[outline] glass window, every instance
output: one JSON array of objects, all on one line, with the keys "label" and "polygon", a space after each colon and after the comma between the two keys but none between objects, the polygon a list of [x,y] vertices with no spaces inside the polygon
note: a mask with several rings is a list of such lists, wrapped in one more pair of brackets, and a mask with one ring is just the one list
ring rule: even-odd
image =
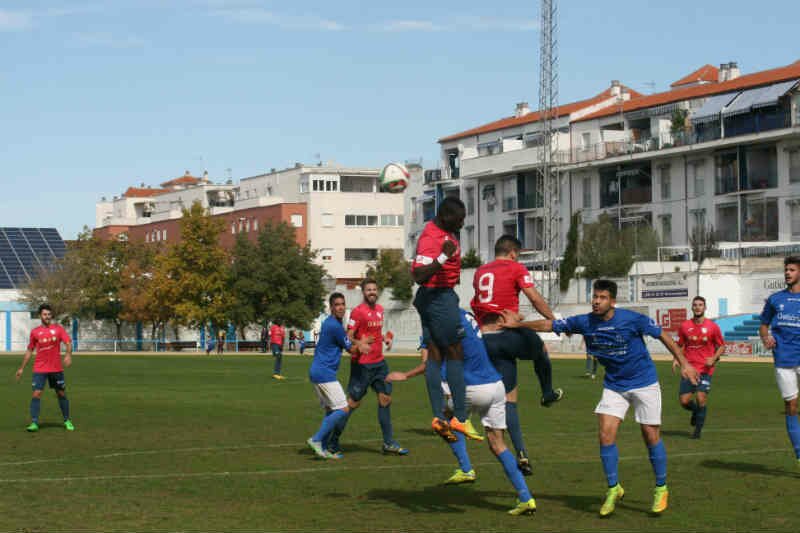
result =
[{"label": "glass window", "polygon": [[383,226],[391,226],[395,225],[395,216],[393,215],[381,215],[381,220],[380,225]]},{"label": "glass window", "polygon": [[357,215],[356,218],[356,225],[359,226],[366,226],[367,224],[367,216],[365,215]]},{"label": "glass window", "polygon": [[258,230],[258,219],[253,218],[253,229],[254,231]]},{"label": "glass window", "polygon": [[166,241],[167,239],[167,230],[165,229],[163,230],[162,231],[162,240]]},{"label": "glass window", "polygon": [[378,216],[376,215],[369,215],[368,218],[367,225],[370,226],[377,226],[378,224]]},{"label": "glass window", "polygon": [[705,166],[703,162],[698,162],[689,166],[690,172],[693,173],[692,179],[694,186],[694,196],[699,197],[705,195]]},{"label": "glass window", "polygon": [[466,190],[466,199],[467,215],[473,215],[475,208],[474,191],[474,187],[467,187]]},{"label": "glass window", "polygon": [[661,221],[661,238],[663,246],[668,246],[672,245],[672,215],[663,215],[660,217]]},{"label": "glass window", "polygon": [[792,240],[800,240],[800,200],[795,200],[790,204],[790,208],[791,230]]},{"label": "glass window", "polygon": [[[332,227],[334,224],[334,218],[332,213],[323,213],[321,218],[322,220],[322,226],[325,227]],[[348,217],[350,217],[353,215],[346,215],[346,225],[348,225],[347,222]]]},{"label": "glass window", "polygon": [[399,226],[403,226],[404,224],[404,215],[397,215],[397,225]]},{"label": "glass window", "polygon": [[299,214],[294,214],[290,216],[291,224],[291,225],[296,228],[304,227],[303,226],[303,216]]},{"label": "glass window", "polygon": [[800,149],[795,149],[789,152],[789,179],[790,183],[795,183],[800,182]]},{"label": "glass window", "polygon": [[356,224],[356,216],[354,215],[345,215],[345,226],[355,226]]},{"label": "glass window", "polygon": [[333,260],[334,249],[327,248],[325,249],[320,250],[320,256],[323,261],[329,262]]},{"label": "glass window", "polygon": [[729,152],[715,155],[715,195],[724,194],[737,191],[739,187],[738,157],[736,152]]},{"label": "glass window", "polygon": [[233,223],[231,225],[231,233],[234,234],[236,233],[236,225],[237,224]]},{"label": "glass window", "polygon": [[350,248],[345,248],[345,261],[372,261],[377,259],[378,253],[378,249]]},{"label": "glass window", "polygon": [[661,199],[671,199],[671,166],[664,166],[660,168],[661,195]]},{"label": "glass window", "polygon": [[583,208],[589,209],[592,205],[591,177],[584,177],[582,181],[583,195]]},{"label": "glass window", "polygon": [[487,227],[487,235],[488,247],[493,250],[495,243],[495,228],[493,225]]}]

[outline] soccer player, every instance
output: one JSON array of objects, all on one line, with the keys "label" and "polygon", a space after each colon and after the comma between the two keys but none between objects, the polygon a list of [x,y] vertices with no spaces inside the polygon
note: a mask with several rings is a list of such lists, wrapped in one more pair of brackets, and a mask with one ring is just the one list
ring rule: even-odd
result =
[{"label": "soccer player", "polygon": [[473,285],[475,293],[471,303],[472,309],[482,328],[484,341],[491,361],[502,376],[507,393],[506,413],[508,429],[515,449],[520,470],[526,475],[532,475],[532,470],[523,438],[518,413],[517,358],[532,360],[542,390],[541,405],[549,406],[563,397],[563,390],[552,388],[552,367],[544,344],[536,332],[528,329],[500,329],[494,327],[503,309],[517,313],[519,309],[519,293],[523,292],[537,311],[547,319],[555,320],[552,311],[535,287],[530,272],[517,261],[522,245],[518,239],[510,235],[503,235],[495,242],[495,260],[479,267],[474,274]]},{"label": "soccer player", "polygon": [[[536,510],[536,504],[524,478],[517,466],[514,456],[507,448],[504,439],[504,431],[506,427],[506,407],[505,390],[501,377],[490,362],[484,343],[482,342],[480,329],[473,316],[460,309],[460,322],[466,333],[462,342],[464,353],[463,373],[466,384],[467,403],[470,410],[480,416],[485,429],[489,448],[501,464],[505,472],[518,494],[517,506],[508,511],[511,515],[533,514]],[[445,484],[473,483],[476,479],[476,475],[467,452],[464,433],[456,433],[456,442],[448,442],[460,466],[451,477],[446,480]],[[427,366],[423,349],[423,361],[421,365],[407,372],[390,372],[387,381],[403,381],[427,371]],[[446,361],[445,375],[449,378],[450,361]]]},{"label": "soccer player", "polygon": [[328,440],[334,430],[343,431],[350,413],[350,409],[343,389],[337,378],[337,374],[343,349],[351,353],[354,349],[367,354],[371,348],[372,338],[357,339],[353,343],[348,336],[342,322],[346,311],[345,296],[338,292],[333,292],[329,298],[330,316],[323,322],[311,365],[309,371],[309,377],[320,403],[326,414],[318,431],[306,441],[318,457],[326,459],[341,459],[341,454],[327,452]]},{"label": "soccer player", "polygon": [[[707,407],[707,398],[710,391],[712,377],[717,363],[725,349],[724,339],[718,326],[712,321],[705,318],[706,300],[701,296],[696,296],[692,302],[692,308],[693,318],[682,323],[679,329],[679,339],[678,344],[683,348],[685,357],[700,375],[698,383],[694,385],[686,379],[681,379],[679,389],[679,400],[682,407],[692,412],[690,424],[695,428],[691,438],[699,439],[706,419]],[[673,360],[673,372],[677,366],[677,362]],[[696,402],[692,397],[696,392]]]},{"label": "soccer player", "polygon": [[[425,373],[428,394],[433,414],[432,428],[439,434],[451,440],[456,438],[452,430],[464,433],[466,416],[466,393],[463,375],[463,362],[464,356],[461,341],[465,333],[461,324],[458,297],[453,288],[460,280],[461,263],[459,243],[455,234],[462,228],[466,214],[465,205],[458,198],[446,197],[439,205],[435,219],[426,224],[419,238],[412,267],[412,277],[419,285],[413,303],[420,316],[424,341],[430,351]],[[443,419],[443,399],[441,387],[441,366],[443,360],[447,360],[449,367],[449,384],[453,395],[454,415],[449,422]]]},{"label": "soccer player", "polygon": [[280,380],[285,380],[284,376],[281,374],[282,360],[282,349],[286,333],[281,321],[276,320],[270,328],[270,344],[273,357],[275,358],[274,365],[273,379]]},{"label": "soccer player", "polygon": [[[70,337],[61,325],[52,322],[52,308],[47,304],[41,304],[38,309],[41,324],[31,331],[28,346],[21,365],[16,372],[16,380],[20,379],[29,360],[35,351],[32,386],[33,390],[30,406],[31,423],[25,428],[30,432],[36,432],[39,428],[39,417],[42,392],[47,381],[51,389],[55,390],[66,430],[71,431],[75,429],[70,417],[70,406],[65,390],[65,380],[63,368],[71,366],[72,345]],[[62,366],[61,353],[61,343],[65,344],[65,350]]]},{"label": "soccer player", "polygon": [[[392,337],[383,335],[383,307],[377,303],[379,290],[376,279],[367,278],[362,281],[361,286],[363,302],[351,310],[347,328],[351,340],[371,337],[373,341],[370,352],[364,353],[352,351],[349,382],[347,387],[348,401],[351,413],[359,407],[362,399],[370,387],[376,392],[378,403],[378,420],[383,438],[383,454],[407,455],[409,451],[394,440],[390,408],[392,387],[391,383],[385,381],[389,368],[383,354],[384,344],[387,351],[391,349]],[[334,446],[338,446],[338,441],[333,441]]]},{"label": "soccer player", "polygon": [[761,316],[760,336],[765,347],[772,350],[773,354],[777,384],[785,404],[785,420],[788,435],[795,452],[798,466],[800,467],[800,421],[798,421],[798,375],[800,375],[800,256],[791,256],[784,259],[784,273],[786,289],[772,294],[766,301]]},{"label": "soccer player", "polygon": [[600,456],[609,487],[599,515],[603,517],[610,515],[625,492],[619,482],[617,468],[619,457],[616,441],[618,429],[629,407],[633,405],[636,420],[639,424],[655,475],[656,483],[651,511],[657,515],[668,507],[667,468],[667,453],[660,436],[661,414],[661,391],[655,366],[646,347],[643,336],[647,335],[659,339],[680,364],[682,376],[696,385],[698,373],[687,361],[671,337],[646,316],[629,310],[615,308],[617,287],[612,280],[598,280],[593,283],[592,313],[555,320],[541,320],[519,323],[517,313],[503,311],[504,327],[525,327],[541,332],[570,333],[583,335],[588,353],[596,357],[606,370],[602,397],[595,410],[599,425]]}]

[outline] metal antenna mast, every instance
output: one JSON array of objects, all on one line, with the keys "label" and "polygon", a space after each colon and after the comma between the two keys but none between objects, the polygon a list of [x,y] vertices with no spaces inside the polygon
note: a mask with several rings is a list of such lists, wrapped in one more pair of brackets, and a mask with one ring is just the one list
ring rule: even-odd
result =
[{"label": "metal antenna mast", "polygon": [[537,181],[537,191],[543,207],[543,243],[544,247],[543,262],[543,284],[547,285],[546,294],[551,307],[557,305],[560,292],[558,286],[558,267],[561,248],[559,207],[560,203],[560,181],[558,161],[558,132],[555,122],[558,116],[558,65],[557,42],[557,11],[556,0],[541,0],[540,33],[539,107],[542,136],[540,155],[539,175]]}]

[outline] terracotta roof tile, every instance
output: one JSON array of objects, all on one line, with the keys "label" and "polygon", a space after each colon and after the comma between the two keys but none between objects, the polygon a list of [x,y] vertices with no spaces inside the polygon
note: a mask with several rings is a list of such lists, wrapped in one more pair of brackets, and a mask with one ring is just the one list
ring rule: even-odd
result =
[{"label": "terracotta roof tile", "polygon": [[133,187],[129,187],[123,194],[122,196],[127,198],[142,197],[150,197],[155,196],[166,193],[171,191],[164,189],[141,188]]},{"label": "terracotta roof tile", "polygon": [[[437,141],[440,143],[448,142],[454,140],[526,124],[537,122],[541,119],[541,114],[538,110],[523,116],[517,117],[508,117],[458,133],[441,138]],[[602,101],[612,97],[611,88],[589,99],[571,103],[560,105],[557,110],[557,116],[562,116],[567,115],[596,104]],[[640,93],[623,85],[622,90],[631,93],[631,98],[638,98],[644,96]]]},{"label": "terracotta roof tile", "polygon": [[160,184],[163,187],[167,187],[181,185],[186,185],[195,184],[203,181],[199,178],[194,177],[190,175],[185,175],[180,177],[179,177]]},{"label": "terracotta roof tile", "polygon": [[[669,91],[631,99],[623,104],[622,111],[626,112],[692,99],[775,83],[800,78],[800,61],[786,66],[745,75],[724,82],[684,87]],[[620,113],[618,106],[611,109],[604,109],[580,118],[574,122],[581,122]]]},{"label": "terracotta roof tile", "polygon": [[671,87],[676,88],[685,85],[696,83],[701,81],[711,83],[715,83],[719,81],[719,69],[713,65],[707,64],[671,84]]}]

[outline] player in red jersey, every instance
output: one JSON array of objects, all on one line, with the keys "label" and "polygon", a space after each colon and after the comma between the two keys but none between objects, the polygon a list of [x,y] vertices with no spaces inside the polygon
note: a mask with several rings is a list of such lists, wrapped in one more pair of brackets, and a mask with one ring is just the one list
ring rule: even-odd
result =
[{"label": "player in red jersey", "polygon": [[[466,390],[463,374],[463,349],[461,344],[465,331],[462,325],[458,297],[453,288],[460,280],[461,263],[460,248],[456,235],[463,225],[466,214],[465,205],[458,198],[446,197],[438,207],[435,219],[426,224],[418,240],[415,256],[412,265],[412,277],[419,286],[413,302],[420,316],[424,342],[430,352],[426,367],[426,385],[433,413],[432,428],[450,442],[455,440],[452,429],[464,433],[467,414],[466,403]],[[454,405],[454,415],[449,422],[444,419],[443,410],[444,405],[441,384],[441,365],[443,360],[447,360],[448,378]]]},{"label": "player in red jersey", "polygon": [[[32,386],[33,392],[30,407],[31,423],[26,429],[30,432],[36,432],[39,428],[38,422],[40,410],[41,397],[46,382],[55,390],[63,417],[65,430],[74,431],[74,426],[70,420],[69,403],[65,391],[65,381],[63,368],[71,365],[72,346],[70,337],[61,325],[52,322],[52,308],[47,304],[41,304],[38,310],[42,324],[31,331],[28,346],[21,365],[16,373],[16,380],[20,379],[29,360],[35,352]],[[61,346],[63,342],[66,348],[62,367],[61,354]]]},{"label": "player in red jersey", "polygon": [[275,359],[274,366],[273,378],[277,380],[283,380],[286,378],[281,374],[282,362],[282,350],[286,334],[285,329],[280,321],[276,320],[271,327],[269,331],[269,336],[272,355]]},{"label": "player in red jersey", "polygon": [[[706,419],[707,405],[707,399],[710,392],[711,382],[716,365],[725,349],[724,339],[718,326],[712,321],[705,317],[706,301],[702,296],[696,296],[692,302],[692,308],[693,318],[682,323],[679,329],[679,339],[678,343],[683,349],[687,360],[697,371],[700,377],[696,386],[688,380],[682,377],[679,389],[679,400],[682,407],[692,412],[691,423],[695,428],[691,438],[699,439]],[[673,372],[677,366],[673,362]],[[692,395],[697,395],[694,401]]]},{"label": "player in red jersey", "polygon": [[473,281],[474,295],[470,305],[482,329],[484,342],[491,361],[502,377],[506,391],[506,423],[517,454],[519,468],[526,475],[533,474],[521,430],[517,408],[518,393],[517,378],[517,359],[532,359],[542,392],[541,402],[545,407],[563,398],[563,390],[552,388],[552,367],[544,344],[536,333],[530,330],[499,329],[495,325],[501,312],[505,310],[519,314],[519,292],[523,293],[539,313],[548,320],[554,320],[555,316],[547,303],[536,289],[530,272],[518,260],[522,243],[512,235],[503,235],[495,242],[495,260],[481,266],[476,270]]},{"label": "player in red jersey", "polygon": [[[409,451],[394,440],[390,408],[391,402],[392,384],[385,381],[390,371],[383,354],[383,349],[390,350],[392,345],[392,335],[383,333],[384,309],[378,302],[379,290],[377,281],[368,277],[361,282],[363,302],[351,310],[347,325],[348,335],[351,340],[372,339],[371,350],[365,354],[356,350],[352,351],[349,382],[347,387],[348,401],[351,413],[359,407],[369,388],[376,392],[378,403],[377,415],[383,438],[382,450],[384,454],[407,455]],[[328,451],[335,454],[341,453],[338,444],[338,435],[335,431],[329,442]]]}]

